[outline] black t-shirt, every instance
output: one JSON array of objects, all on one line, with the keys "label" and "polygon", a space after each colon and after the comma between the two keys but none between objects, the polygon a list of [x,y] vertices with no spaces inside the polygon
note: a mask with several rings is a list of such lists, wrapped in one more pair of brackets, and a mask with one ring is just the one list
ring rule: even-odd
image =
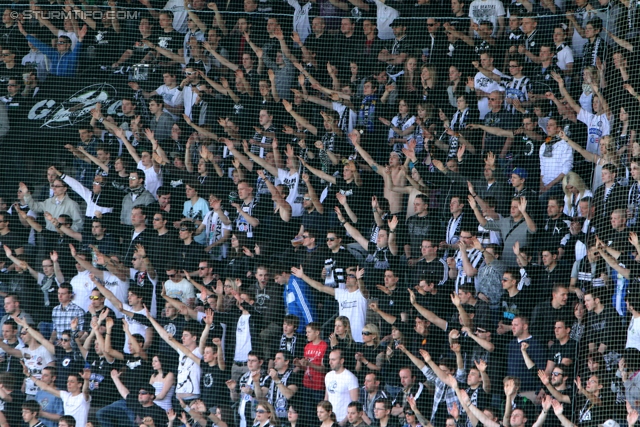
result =
[{"label": "black t-shirt", "polygon": [[148,37],[144,37],[139,31],[132,34],[130,34],[125,45],[128,49],[132,51],[133,53],[127,63],[134,64],[139,64],[142,60],[148,53],[152,51],[147,45],[143,43],[143,40],[148,40],[154,43],[157,39],[157,34],[154,30]]},{"label": "black t-shirt", "polygon": [[95,60],[98,65],[102,65],[109,66],[119,59],[120,53],[118,48],[120,43],[120,35],[111,27],[105,27],[103,23],[98,23],[98,24],[95,30],[90,29],[88,35],[85,39],[95,48]]},{"label": "black t-shirt", "polygon": [[502,321],[506,325],[510,325],[512,321],[515,317],[523,315],[529,318],[532,312],[535,303],[532,299],[530,293],[523,289],[511,298],[507,292],[502,295],[499,303],[501,314],[499,321]]},{"label": "black t-shirt", "polygon": [[[15,254],[15,250],[19,249],[23,247],[25,243],[24,241],[18,233],[11,231],[4,236],[0,235],[0,244],[8,246]],[[0,261],[7,263],[8,267],[11,263],[6,256],[3,250],[0,256]]]},{"label": "black t-shirt", "polygon": [[574,339],[569,339],[568,343],[561,345],[556,339],[551,347],[550,346],[548,360],[553,361],[556,365],[560,365],[562,360],[566,358],[572,360],[574,365],[577,361],[576,359],[577,353],[577,343]]},{"label": "black t-shirt", "polygon": [[[491,111],[485,115],[483,124],[487,126],[496,127],[506,130],[512,130],[517,128],[518,124],[515,116],[506,110],[502,108],[499,112],[495,113]],[[500,152],[504,145],[506,138],[504,137],[493,135],[485,132],[485,151]]]},{"label": "black t-shirt", "polygon": [[114,398],[118,393],[117,389],[110,376],[111,370],[120,368],[121,364],[115,359],[113,363],[109,363],[104,357],[99,357],[92,346],[88,351],[86,361],[90,365],[91,373],[89,385],[89,389],[91,393],[92,400],[92,404],[99,406],[112,403]]},{"label": "black t-shirt", "polygon": [[[168,419],[165,411],[157,405],[153,404],[147,407],[143,407],[138,400],[138,389],[134,390],[131,390],[126,399],[126,406],[135,413],[135,425],[140,425],[145,417],[151,417],[157,425],[165,425],[168,421]],[[144,389],[148,390],[148,386]]]},{"label": "black t-shirt", "polygon": [[224,371],[220,370],[217,364],[213,366],[208,366],[210,365],[201,361],[201,382],[200,380],[201,397],[207,408],[215,406],[229,403],[229,394],[225,382],[228,378]]},{"label": "black t-shirt", "polygon": [[[155,38],[157,41],[155,44],[159,47],[167,50],[173,53],[178,54],[179,50],[183,48],[184,35],[182,35],[173,29],[172,31],[168,32],[161,32],[157,34]],[[162,56],[159,62],[168,61],[168,59]]]},{"label": "black t-shirt", "polygon": [[55,346],[55,354],[57,373],[57,377],[55,383],[56,388],[64,390],[66,387],[67,379],[70,374],[76,374],[83,371],[85,365],[85,361],[81,353],[73,351],[71,352],[67,352],[61,347]]},{"label": "black t-shirt", "polygon": [[191,272],[196,271],[201,258],[205,255],[204,247],[194,241],[191,244],[187,245],[180,243],[177,246],[174,260],[177,266],[180,270],[185,270]]},{"label": "black t-shirt", "polygon": [[152,372],[151,363],[133,355],[125,355],[124,367],[122,369],[122,374],[120,378],[127,389],[132,393],[137,393],[138,390],[143,387],[149,387],[149,382]]},{"label": "black t-shirt", "polygon": [[6,419],[7,424],[11,426],[19,426],[23,425],[22,412],[22,405],[26,399],[26,395],[19,390],[15,390],[10,393],[12,400],[12,402],[4,401],[4,406],[2,412]]}]

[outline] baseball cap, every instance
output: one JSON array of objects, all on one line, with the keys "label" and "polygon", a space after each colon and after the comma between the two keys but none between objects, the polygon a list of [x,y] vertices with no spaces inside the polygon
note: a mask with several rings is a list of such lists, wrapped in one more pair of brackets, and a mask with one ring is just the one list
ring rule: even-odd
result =
[{"label": "baseball cap", "polygon": [[517,175],[522,179],[526,179],[528,175],[526,169],[522,168],[515,168],[514,170],[513,168],[512,174],[516,174]]}]

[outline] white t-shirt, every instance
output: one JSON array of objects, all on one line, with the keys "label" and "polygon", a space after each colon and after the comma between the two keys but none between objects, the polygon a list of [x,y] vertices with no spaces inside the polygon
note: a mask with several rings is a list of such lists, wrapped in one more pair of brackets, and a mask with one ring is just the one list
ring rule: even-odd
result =
[{"label": "white t-shirt", "polygon": [[395,36],[391,27],[392,22],[401,14],[397,10],[392,7],[388,6],[380,0],[374,0],[376,7],[376,23],[378,31],[378,38],[382,40],[391,40],[395,38]]},{"label": "white t-shirt", "polygon": [[362,330],[366,322],[367,299],[364,297],[359,288],[354,292],[350,292],[345,289],[336,288],[335,290],[335,298],[339,305],[339,315],[349,317],[353,339],[357,342],[362,343]]},{"label": "white t-shirt", "polygon": [[171,297],[171,298],[180,300],[183,303],[188,305],[189,299],[195,299],[195,293],[194,286],[190,282],[183,278],[181,281],[177,283],[171,280],[165,281],[165,289],[167,296]]},{"label": "white t-shirt", "polygon": [[[29,370],[32,376],[37,379],[41,379],[42,369],[44,369],[47,365],[55,360],[54,355],[48,352],[44,346],[40,345],[39,347],[32,351],[28,347],[22,348],[20,350],[23,356],[24,363]],[[35,396],[35,395],[39,389],[34,383],[31,378],[27,378],[25,382],[25,394]]]},{"label": "white t-shirt", "polygon": [[95,288],[95,285],[89,276],[90,272],[86,270],[79,273],[71,279],[70,283],[73,289],[74,297],[73,302],[80,307],[87,313],[90,303],[90,299],[89,298],[93,289]]},{"label": "white t-shirt", "polygon": [[[179,86],[173,87],[175,88],[170,88],[166,85],[162,85],[156,89],[156,93],[161,96],[162,96],[165,104],[174,107],[178,106],[183,104],[183,99],[182,90],[179,90]],[[169,114],[173,114],[167,111]]]},{"label": "white t-shirt", "polygon": [[[126,303],[128,299],[129,281],[122,281],[116,276],[107,271],[103,271],[103,279],[104,285],[109,291],[113,293],[116,298],[121,302]],[[123,316],[109,300],[105,299],[104,304],[112,310],[118,319],[122,318]]]},{"label": "white t-shirt", "polygon": [[569,46],[566,46],[556,54],[557,60],[557,65],[560,69],[564,71],[567,69],[567,65],[574,62],[573,52]]},{"label": "white t-shirt", "polygon": [[248,358],[248,354],[252,349],[250,330],[249,326],[249,322],[250,314],[242,314],[238,320],[236,330],[236,341],[234,357],[234,361],[245,362]]},{"label": "white t-shirt", "polygon": [[581,109],[577,117],[578,120],[586,124],[588,128],[588,135],[586,149],[589,153],[599,154],[599,144],[601,137],[609,135],[610,131],[610,124],[609,120],[605,114],[596,115],[588,112],[583,109]]},{"label": "white t-shirt", "polygon": [[625,348],[635,348],[640,350],[640,318],[632,317],[628,328],[627,339]]},{"label": "white t-shirt", "polygon": [[[474,88],[480,90],[488,94],[494,91],[504,92],[505,88],[498,82],[494,80],[489,78],[480,72],[477,72],[474,78]],[[489,107],[488,99],[489,98],[485,97],[478,100],[479,118],[482,120],[487,113],[491,110]],[[503,77],[506,76],[497,69],[492,70],[492,72],[497,75]]]},{"label": "white t-shirt", "polygon": [[172,25],[174,29],[178,32],[183,34],[187,32],[188,29],[187,24],[188,13],[185,8],[183,0],[169,0],[166,4],[163,10],[167,10],[173,12],[173,20]]},{"label": "white t-shirt", "polygon": [[498,0],[474,0],[469,7],[469,16],[477,25],[482,21],[490,21],[493,25],[493,31],[492,35],[496,36],[499,28],[498,23],[498,16],[505,16],[505,10],[502,2]]},{"label": "white t-shirt", "polygon": [[276,186],[281,184],[286,185],[289,189],[289,194],[286,200],[290,205],[292,209],[292,216],[296,217],[302,215],[303,209],[303,195],[298,194],[298,189],[300,181],[300,175],[297,171],[291,175],[289,171],[282,169],[278,169],[278,175],[275,182]]},{"label": "white t-shirt", "polygon": [[64,414],[72,416],[76,421],[76,427],[85,427],[88,419],[88,415],[90,407],[90,399],[88,402],[82,393],[76,396],[72,396],[68,391],[60,391],[60,397],[63,402]]},{"label": "white t-shirt", "polygon": [[[191,358],[187,356],[182,352],[178,350],[179,357],[179,361],[177,379],[176,393],[200,394],[200,386],[201,370],[200,365],[195,363]],[[203,357],[198,347],[192,353],[197,357],[201,359]]]},{"label": "white t-shirt", "polygon": [[[219,215],[213,210],[211,210],[204,217],[202,222],[206,228],[203,232],[205,236],[205,246],[208,246],[220,240],[224,235],[224,230],[232,231],[232,223],[225,225],[220,219]],[[228,241],[223,244],[212,248],[211,253],[212,259],[221,260],[227,257],[229,243]],[[224,215],[229,219],[229,215],[228,211],[223,211]]]},{"label": "white t-shirt", "polygon": [[359,388],[358,381],[355,375],[346,369],[340,374],[338,374],[333,370],[326,374],[325,379],[325,384],[329,402],[332,404],[334,412],[338,421],[339,422],[346,418],[348,404],[351,403],[350,390],[357,389]]},{"label": "white t-shirt", "polygon": [[137,169],[144,171],[145,177],[145,189],[148,191],[157,199],[157,191],[160,186],[162,186],[162,172],[157,173],[153,166],[146,169],[145,168],[141,160],[137,165]]},{"label": "white t-shirt", "polygon": [[[146,338],[146,331],[148,327],[142,324],[136,320],[125,315],[124,318],[128,324],[131,334],[132,335],[139,334]],[[123,309],[127,311],[133,312],[135,314],[140,314],[148,318],[147,310],[143,309],[138,311],[134,311],[131,306],[127,304],[123,304]],[[123,351],[126,354],[130,354],[129,347],[129,343],[128,336],[129,335],[125,334],[125,341]]]}]

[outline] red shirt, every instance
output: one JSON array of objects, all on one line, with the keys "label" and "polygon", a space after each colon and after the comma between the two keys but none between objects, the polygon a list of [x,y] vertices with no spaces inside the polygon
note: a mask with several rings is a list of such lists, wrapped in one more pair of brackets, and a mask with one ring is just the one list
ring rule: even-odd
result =
[{"label": "red shirt", "polygon": [[[304,357],[310,362],[316,365],[321,365],[328,346],[325,341],[322,341],[316,345],[310,342],[304,347]],[[308,366],[306,369],[303,380],[304,387],[314,390],[324,390],[325,386],[324,381],[325,373],[321,373]]]}]

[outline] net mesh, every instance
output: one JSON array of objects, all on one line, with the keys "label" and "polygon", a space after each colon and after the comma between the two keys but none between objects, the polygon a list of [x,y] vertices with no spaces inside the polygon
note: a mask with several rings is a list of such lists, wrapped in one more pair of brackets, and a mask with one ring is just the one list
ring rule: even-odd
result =
[{"label": "net mesh", "polygon": [[300,0],[82,2],[4,4],[0,36],[0,223],[1,261],[0,426],[181,426],[315,425],[446,426],[633,426],[640,403],[640,298],[639,281],[640,172],[638,51],[640,47],[637,2],[621,0],[462,1]]}]

